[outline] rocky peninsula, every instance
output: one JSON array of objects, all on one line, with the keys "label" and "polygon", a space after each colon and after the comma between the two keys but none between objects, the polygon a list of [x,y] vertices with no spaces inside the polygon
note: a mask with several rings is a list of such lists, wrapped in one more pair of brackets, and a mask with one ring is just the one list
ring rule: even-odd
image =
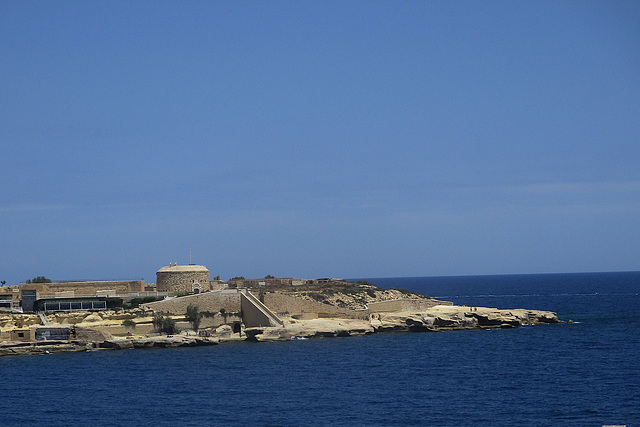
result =
[{"label": "rocky peninsula", "polygon": [[[247,306],[235,312],[222,309],[215,312],[200,310],[197,323],[183,311],[186,305],[198,312],[198,304],[202,307],[231,299],[231,293],[217,295],[213,292],[145,304],[139,308],[92,312],[53,313],[43,314],[0,313],[0,329],[3,339],[0,343],[0,355],[43,354],[60,352],[205,346],[234,341],[284,341],[302,339],[355,336],[394,332],[431,332],[504,328],[514,328],[524,325],[539,325],[559,322],[557,315],[549,311],[458,306],[410,291],[381,289],[367,283],[341,282],[316,286],[264,290],[253,290],[257,296],[246,290],[242,291],[245,299],[274,320],[259,324],[249,318]],[[160,313],[177,327],[172,334],[160,333],[157,319]],[[54,339],[56,334],[66,332],[65,339]]]},{"label": "rocky peninsula", "polygon": [[248,340],[265,341],[276,341],[303,338],[334,337],[343,337],[390,332],[438,332],[452,330],[463,330],[509,328],[513,328],[525,325],[536,325],[559,322],[556,314],[548,311],[517,309],[513,310],[504,310],[482,307],[473,307],[444,305],[435,307],[419,312],[393,312],[372,314],[368,320],[350,319],[316,319],[300,321],[293,320],[281,327],[262,327],[246,328],[245,333]]}]

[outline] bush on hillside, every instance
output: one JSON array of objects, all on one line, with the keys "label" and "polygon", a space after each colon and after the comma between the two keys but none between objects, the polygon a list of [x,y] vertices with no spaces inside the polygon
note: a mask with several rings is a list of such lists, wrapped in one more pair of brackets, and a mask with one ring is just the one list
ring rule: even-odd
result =
[{"label": "bush on hillside", "polygon": [[128,328],[135,329],[136,325],[135,321],[134,321],[130,319],[126,319],[122,322],[122,326],[125,326],[123,327]]},{"label": "bush on hillside", "polygon": [[203,313],[200,313],[198,307],[190,303],[186,311],[185,316],[186,320],[191,324],[193,330],[196,332],[198,331],[201,320],[203,316]]},{"label": "bush on hillside", "polygon": [[165,333],[169,335],[178,334],[179,330],[174,319],[161,313],[155,313],[152,319],[152,323],[156,331],[161,333]]},{"label": "bush on hillside", "polygon": [[124,309],[130,309],[137,308],[142,304],[153,302],[157,301],[162,300],[162,297],[147,296],[142,298],[136,297],[138,298],[134,298],[128,303],[130,304],[123,304]]}]

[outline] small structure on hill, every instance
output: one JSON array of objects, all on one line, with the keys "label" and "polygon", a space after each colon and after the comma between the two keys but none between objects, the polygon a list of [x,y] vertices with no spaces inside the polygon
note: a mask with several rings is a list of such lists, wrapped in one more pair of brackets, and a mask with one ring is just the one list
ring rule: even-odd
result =
[{"label": "small structure on hill", "polygon": [[248,288],[271,287],[286,287],[299,286],[308,282],[304,279],[286,278],[266,277],[261,279],[246,279],[242,278],[236,279],[232,279],[228,281],[229,285],[233,288]]},{"label": "small structure on hill", "polygon": [[12,310],[14,306],[13,301],[13,294],[9,292],[7,293],[0,293],[0,308],[4,308],[10,310]]},{"label": "small structure on hill", "polygon": [[176,265],[178,263],[163,267],[156,272],[156,283],[158,292],[198,293],[210,289],[209,271],[205,266],[192,264],[188,265]]}]

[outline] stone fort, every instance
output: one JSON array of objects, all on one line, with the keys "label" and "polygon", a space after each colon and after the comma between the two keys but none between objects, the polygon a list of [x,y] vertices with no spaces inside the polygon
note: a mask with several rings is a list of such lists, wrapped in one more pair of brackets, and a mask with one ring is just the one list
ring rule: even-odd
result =
[{"label": "stone fort", "polygon": [[193,293],[192,292],[199,293],[205,291],[211,290],[209,271],[205,266],[192,264],[186,265],[177,265],[177,263],[163,267],[156,272],[156,284],[158,292]]}]

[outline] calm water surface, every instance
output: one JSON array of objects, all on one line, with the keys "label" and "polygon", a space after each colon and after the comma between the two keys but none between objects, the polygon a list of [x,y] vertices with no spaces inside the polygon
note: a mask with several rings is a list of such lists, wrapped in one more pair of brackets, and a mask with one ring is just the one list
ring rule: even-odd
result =
[{"label": "calm water surface", "polygon": [[46,425],[153,426],[194,425],[309,425],[552,426],[600,426],[604,424],[640,425],[640,272],[596,274],[433,278],[368,279],[381,287],[402,287],[449,299],[459,304],[548,309],[577,323],[526,327],[506,330],[384,334],[353,338],[322,339],[279,343],[241,343],[199,348],[112,351],[1,358],[0,426]]}]

